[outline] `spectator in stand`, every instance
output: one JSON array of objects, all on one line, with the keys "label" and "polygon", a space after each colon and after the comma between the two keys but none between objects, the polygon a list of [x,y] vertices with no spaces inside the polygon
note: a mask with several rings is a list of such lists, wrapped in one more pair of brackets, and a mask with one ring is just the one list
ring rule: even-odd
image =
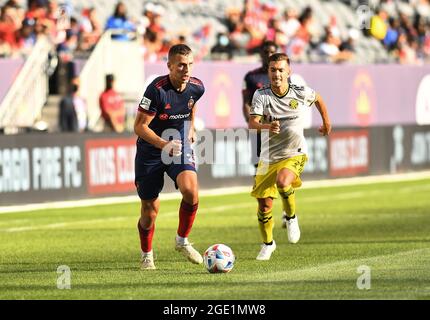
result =
[{"label": "spectator in stand", "polygon": [[398,20],[392,17],[391,16],[388,20],[389,22],[389,26],[386,34],[384,40],[383,38],[383,43],[385,47],[388,51],[392,51],[395,47],[397,43],[399,35],[399,28],[400,26]]},{"label": "spectator in stand", "polygon": [[243,17],[245,13],[236,8],[229,8],[226,13],[226,21],[225,21],[228,31],[228,36],[231,43],[232,47],[234,47],[235,54],[246,54],[247,52],[246,48],[251,39],[251,35],[245,27],[245,23],[243,21]]},{"label": "spectator in stand", "polygon": [[127,14],[127,8],[123,2],[118,2],[115,9],[114,14],[107,20],[105,28],[107,30],[113,30],[114,34],[112,35],[112,39],[123,41],[128,41],[133,38],[128,33],[136,31],[135,25],[128,19]]},{"label": "spectator in stand", "polygon": [[81,21],[81,42],[79,46],[81,50],[85,51],[92,50],[95,46],[100,38],[102,34],[102,26],[97,16],[97,12],[96,12],[95,8],[90,8],[84,10],[82,14],[83,17]]},{"label": "spectator in stand", "polygon": [[58,126],[60,131],[65,132],[84,132],[88,130],[88,110],[86,100],[79,95],[79,78],[74,78],[68,83],[67,87],[69,91],[64,95],[60,102],[59,107],[59,111]]},{"label": "spectator in stand", "polygon": [[156,62],[157,60],[157,52],[159,52],[161,47],[161,43],[159,42],[156,34],[150,31],[148,31],[144,34],[143,39],[143,44],[142,48],[143,56],[145,62]]},{"label": "spectator in stand", "polygon": [[342,56],[342,61],[346,62],[351,61],[355,58],[355,43],[359,37],[359,33],[358,29],[350,28],[348,32],[348,36],[347,40],[342,42],[339,47],[341,58]]},{"label": "spectator in stand", "polygon": [[78,94],[79,90],[79,79],[75,78],[72,83],[73,98],[73,102],[76,115],[77,118],[78,132],[85,132],[88,128],[88,111],[87,104],[84,98],[83,98]]},{"label": "spectator in stand", "polygon": [[23,21],[21,29],[16,32],[16,48],[20,53],[21,55],[25,56],[29,55],[36,42],[35,25],[36,21],[33,19],[28,19],[28,18]]},{"label": "spectator in stand", "polygon": [[57,48],[57,52],[59,56],[61,62],[66,63],[67,63],[72,61],[74,56],[74,52],[78,45],[78,36],[73,32],[74,31],[70,29],[66,31],[66,37],[65,42],[61,43]]},{"label": "spectator in stand", "polygon": [[28,3],[28,10],[25,15],[26,18],[31,19],[43,19],[47,17],[48,0],[29,0]]},{"label": "spectator in stand", "polygon": [[418,46],[416,41],[414,40],[413,36],[402,33],[399,37],[398,45],[399,51],[399,60],[400,64],[409,64],[416,65],[420,64],[420,62],[417,56],[417,50]]},{"label": "spectator in stand", "polygon": [[297,10],[291,8],[286,10],[285,9],[284,16],[283,14],[284,19],[282,19],[279,26],[283,34],[285,35],[287,42],[295,35],[300,27],[300,23],[297,18],[298,18],[298,14]]},{"label": "spectator in stand", "polygon": [[251,36],[246,46],[248,52],[258,50],[264,40],[268,30],[268,26],[269,20],[266,19],[271,15],[267,13],[266,8],[261,4],[259,0],[245,0],[245,6],[243,14],[244,30]]},{"label": "spectator in stand", "polygon": [[387,22],[388,16],[386,11],[381,9],[376,10],[376,15],[371,18],[370,30],[370,34],[375,38],[379,40],[383,40],[386,36],[388,23]]},{"label": "spectator in stand", "polygon": [[297,38],[301,39],[304,43],[310,43],[311,39],[313,35],[314,28],[313,23],[313,12],[311,8],[312,7],[306,7],[302,13],[299,18],[300,26],[297,31],[295,38]]},{"label": "spectator in stand", "polygon": [[323,42],[320,43],[319,48],[319,52],[322,58],[323,58],[323,62],[337,62],[340,50],[339,49],[339,44],[336,37],[333,36],[329,30],[326,31],[328,31],[323,41]]},{"label": "spectator in stand", "polygon": [[66,32],[66,41],[57,46],[58,66],[53,76],[53,80],[58,87],[52,90],[56,93],[58,89],[59,94],[63,94],[70,91],[69,85],[75,77],[75,64],[74,59],[75,51],[77,47],[78,43],[78,37],[70,28]]},{"label": "spectator in stand", "polygon": [[125,108],[123,100],[119,94],[115,91],[114,86],[114,76],[110,74],[106,76],[106,87],[104,92],[100,96],[99,101],[101,112],[102,117],[105,122],[105,131],[113,131],[119,133],[124,131],[125,127]]},{"label": "spectator in stand", "polygon": [[230,41],[229,37],[224,33],[218,33],[217,38],[217,42],[211,50],[211,59],[214,60],[231,60],[233,56],[234,48],[231,44]]},{"label": "spectator in stand", "polygon": [[16,49],[17,45],[16,36],[17,31],[20,29],[22,25],[21,20],[17,20],[14,14],[14,9],[10,6],[6,5],[1,8],[0,15],[0,37],[12,50]]},{"label": "spectator in stand", "polygon": [[12,9],[12,13],[15,18],[16,16],[16,20],[19,22],[21,22],[25,17],[25,11],[18,2],[20,2],[17,0],[10,0],[6,2],[5,6],[6,6]]},{"label": "spectator in stand", "polygon": [[316,35],[313,18],[313,13],[311,7],[306,7],[301,14],[298,20],[300,24],[300,26],[297,31],[293,38],[291,39],[286,47],[286,52],[289,57],[291,61],[300,62],[304,61],[306,56],[306,52],[309,46],[312,37]]}]

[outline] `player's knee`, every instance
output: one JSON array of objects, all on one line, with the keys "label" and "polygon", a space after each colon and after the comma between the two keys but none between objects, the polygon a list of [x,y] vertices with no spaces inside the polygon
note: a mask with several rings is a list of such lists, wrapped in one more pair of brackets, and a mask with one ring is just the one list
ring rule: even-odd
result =
[{"label": "player's knee", "polygon": [[269,201],[260,200],[259,203],[259,210],[262,212],[267,212],[271,210],[272,208],[272,203],[273,202]]},{"label": "player's knee", "polygon": [[143,217],[147,217],[152,220],[156,218],[158,210],[158,207],[156,202],[154,201],[142,201],[141,208],[141,212]]},{"label": "player's knee", "polygon": [[287,181],[279,179],[276,182],[277,188],[280,189],[288,188],[291,184],[291,182],[289,181]]},{"label": "player's knee", "polygon": [[182,194],[185,201],[186,202],[192,204],[194,204],[198,202],[198,192],[197,188],[193,188],[192,187],[188,188],[184,188],[182,191]]}]

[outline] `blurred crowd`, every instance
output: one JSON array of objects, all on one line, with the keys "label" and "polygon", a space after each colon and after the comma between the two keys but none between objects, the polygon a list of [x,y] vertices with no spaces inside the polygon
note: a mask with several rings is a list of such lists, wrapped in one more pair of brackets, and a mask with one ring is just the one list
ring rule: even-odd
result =
[{"label": "blurred crowd", "polygon": [[[165,60],[168,49],[171,45],[179,43],[191,43],[196,52],[196,60],[229,60],[254,54],[265,40],[273,41],[296,62],[342,62],[355,61],[356,45],[364,37],[377,39],[383,46],[391,60],[406,64],[420,64],[428,62],[430,58],[430,29],[429,16],[421,13],[430,11],[429,0],[410,0],[405,2],[418,10],[408,14],[399,10],[396,1],[392,0],[378,1],[378,5],[367,28],[359,29],[351,24],[347,30],[340,30],[337,17],[333,14],[323,28],[317,14],[310,6],[299,10],[290,8],[280,11],[271,0],[244,0],[242,7],[229,7],[220,21],[224,27],[222,32],[209,22],[197,28],[189,26],[188,33],[181,29],[175,30],[166,30],[166,7],[157,2],[146,2],[141,16],[130,18],[126,3],[118,2],[111,16],[104,22],[100,21],[96,9],[89,7],[78,11],[66,0],[60,3],[56,0],[28,0],[25,11],[16,0],[9,0],[1,7],[0,24],[0,57],[27,56],[39,37],[47,37],[55,44],[60,60],[67,61],[73,59],[76,54],[85,54],[92,50],[106,29],[121,30],[120,34],[114,35],[117,40],[129,40],[132,33],[141,39],[144,60],[151,62]],[[180,0],[180,2],[196,5],[203,4],[205,0]]]},{"label": "blurred crowd", "polygon": [[73,54],[76,50],[85,51],[91,50],[95,45],[99,39],[103,31],[101,23],[98,21],[97,14],[94,9],[90,8],[83,10],[78,17],[70,15],[69,8],[65,5],[60,6],[56,0],[28,0],[27,6],[27,10],[22,9],[17,0],[9,0],[1,7],[0,24],[0,57],[14,57],[27,56],[35,44],[38,38],[43,37],[49,38],[55,45],[61,58],[67,60],[73,59]]},{"label": "blurred crowd", "polygon": [[430,5],[428,0],[413,1],[418,10],[408,16],[406,13],[398,10],[394,1],[383,1],[383,5],[377,9],[371,20],[370,29],[365,29],[367,36],[371,36],[381,41],[385,49],[402,64],[421,64],[429,61],[430,55],[430,23],[429,19],[430,13]]},{"label": "blurred crowd", "polygon": [[[196,44],[199,58],[210,60],[229,60],[239,57],[246,57],[257,52],[261,44],[266,40],[273,41],[295,62],[330,62],[334,63],[349,62],[361,63],[360,57],[356,57],[356,47],[359,41],[372,38],[381,42],[381,50],[385,50],[387,58],[385,62],[398,62],[404,64],[421,64],[430,62],[430,0],[415,0],[405,1],[413,11],[407,14],[398,7],[398,1],[390,0],[378,0],[378,6],[371,11],[363,28],[358,28],[354,22],[347,26],[347,30],[341,30],[337,15],[331,15],[327,24],[320,28],[322,21],[317,21],[320,15],[310,7],[306,7],[301,10],[290,8],[280,11],[274,2],[265,0],[244,0],[243,7],[230,7],[221,22],[226,26],[225,31],[214,34],[214,30],[210,24],[205,25],[190,34],[167,34],[163,28],[163,7],[155,4],[148,7],[145,13],[149,23],[145,33],[146,60],[152,61],[165,59],[166,48],[172,44],[180,42],[190,42]],[[216,43],[208,48],[210,37],[216,37]]]}]

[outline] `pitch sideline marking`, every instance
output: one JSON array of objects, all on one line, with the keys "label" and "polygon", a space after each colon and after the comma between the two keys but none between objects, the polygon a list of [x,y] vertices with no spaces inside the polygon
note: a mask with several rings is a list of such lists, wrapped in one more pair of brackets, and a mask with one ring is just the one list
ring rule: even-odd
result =
[{"label": "pitch sideline marking", "polygon": [[[124,221],[130,219],[135,219],[135,217],[126,217],[119,216],[103,219],[92,219],[69,222],[49,224],[42,224],[34,226],[20,227],[13,227],[2,229],[0,229],[0,232],[18,232],[61,228],[75,225],[86,224],[94,224],[112,221]],[[369,192],[357,191],[333,195],[329,197],[319,196],[310,197],[306,199],[308,202],[342,200],[346,200],[360,198],[366,195],[375,195],[382,191],[376,190]],[[397,190],[400,192],[413,192],[417,190],[426,190],[430,189],[430,185],[423,185],[425,186],[409,187],[403,187]],[[226,210],[231,209],[231,205],[225,205],[221,206],[215,206],[203,209],[206,212],[222,212]],[[247,201],[244,203],[239,203],[235,204],[235,208],[238,209],[253,207],[257,204],[253,202]],[[178,215],[178,211],[170,211],[168,212],[160,212],[158,219],[168,218],[169,217]],[[27,219],[23,219],[23,221],[30,221]]]},{"label": "pitch sideline marking", "polygon": [[[391,175],[390,174],[384,175],[360,177],[333,179],[309,181],[304,183],[302,189],[309,189],[325,187],[325,188],[334,187],[354,185],[362,185],[376,183],[386,183],[403,181],[424,180],[430,178],[430,171],[416,172]],[[72,208],[104,205],[139,202],[141,200],[135,195],[133,196],[128,196],[90,199],[76,200],[56,202],[31,204],[0,207],[0,214],[6,214],[10,213],[34,211],[50,209],[57,209]],[[237,187],[221,188],[209,190],[203,190],[199,192],[201,196],[215,196],[229,194],[234,194],[250,192],[252,187],[247,186],[245,187]],[[160,194],[160,200],[166,200],[181,199],[182,197],[178,191],[173,193]]]}]

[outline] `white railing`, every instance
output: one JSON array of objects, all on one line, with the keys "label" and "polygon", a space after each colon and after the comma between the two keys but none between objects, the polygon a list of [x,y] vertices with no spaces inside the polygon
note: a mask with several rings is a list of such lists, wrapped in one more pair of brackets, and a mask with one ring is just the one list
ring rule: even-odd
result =
[{"label": "white railing", "polygon": [[115,90],[124,96],[130,97],[134,97],[138,103],[140,93],[142,94],[144,74],[143,59],[140,50],[140,45],[137,40],[123,41],[118,41],[112,40],[113,31],[106,31],[101,38],[92,53],[81,72],[80,77],[80,96],[86,100],[88,113],[88,128],[93,131],[101,131],[104,125],[100,121],[101,112],[99,105],[99,97],[105,88],[105,76],[108,74],[114,74],[115,78]]},{"label": "white railing", "polygon": [[39,38],[30,54],[27,58],[15,81],[0,104],[0,128],[3,128],[5,133],[13,133],[22,127],[32,127],[37,119],[40,119],[42,109],[46,102],[49,89],[48,84],[49,78],[47,72],[49,53],[52,49],[52,44],[47,38]]}]

